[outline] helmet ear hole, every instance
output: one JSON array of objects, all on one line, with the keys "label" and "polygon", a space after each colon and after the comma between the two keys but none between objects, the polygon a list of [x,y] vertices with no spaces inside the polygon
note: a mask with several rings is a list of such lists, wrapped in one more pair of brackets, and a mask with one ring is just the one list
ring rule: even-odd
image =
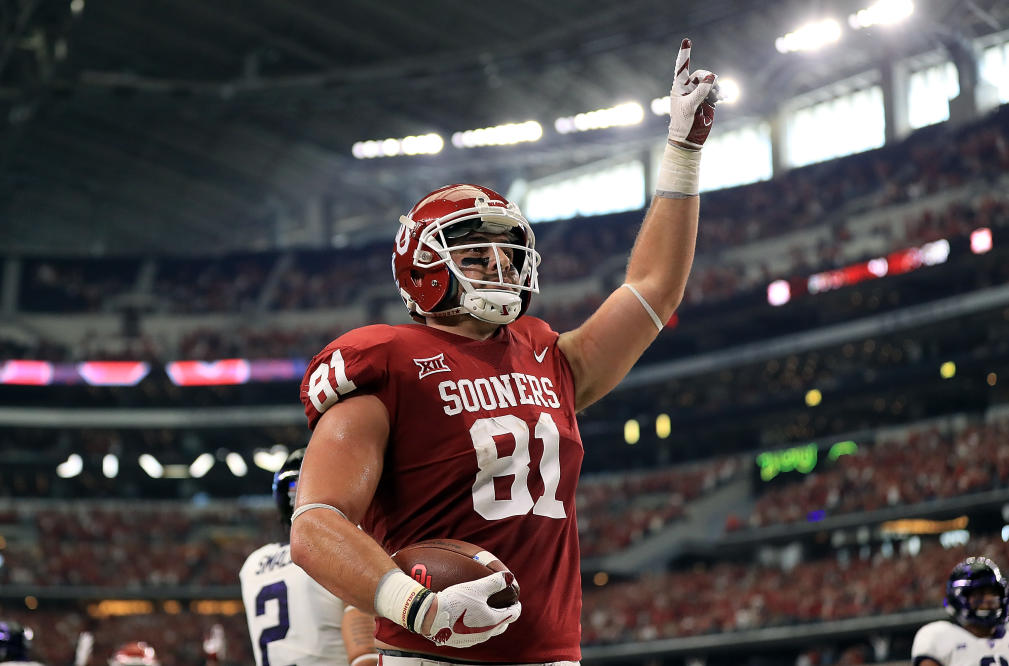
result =
[{"label": "helmet ear hole", "polygon": [[410,277],[415,286],[421,286],[423,274],[419,270],[413,269],[410,272]]}]

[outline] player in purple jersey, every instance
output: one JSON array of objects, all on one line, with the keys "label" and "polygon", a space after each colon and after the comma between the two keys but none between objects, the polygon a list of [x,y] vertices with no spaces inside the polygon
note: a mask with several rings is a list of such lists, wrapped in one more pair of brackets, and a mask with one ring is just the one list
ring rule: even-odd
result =
[{"label": "player in purple jersey", "polygon": [[[625,281],[580,328],[558,334],[544,322],[524,314],[539,286],[534,232],[517,207],[493,190],[474,185],[450,185],[425,196],[401,220],[393,254],[393,273],[402,298],[417,325],[362,327],[331,342],[310,364],[300,391],[313,435],[304,460],[292,522],[291,556],[310,576],[345,601],[379,617],[377,633],[382,665],[418,664],[422,661],[534,663],[568,663],[580,660],[580,576],[574,494],[583,451],[574,415],[614,388],[659,333],[680,302],[693,258],[699,212],[698,183],[700,151],[713,123],[716,76],[689,68],[691,42],[683,40],[676,60],[667,148],[658,173],[656,192],[632,250]],[[416,541],[437,537],[467,540],[497,554],[522,585],[520,601],[503,609],[490,607],[487,599],[508,584],[510,573],[502,572],[433,593],[396,567],[389,554]]]},{"label": "player in purple jersey", "polygon": [[951,618],[928,623],[918,630],[912,644],[912,666],[970,666],[1009,663],[1009,643],[1005,630],[1009,612],[1009,585],[996,564],[986,557],[974,556],[966,559],[954,566],[947,581],[943,606]]}]

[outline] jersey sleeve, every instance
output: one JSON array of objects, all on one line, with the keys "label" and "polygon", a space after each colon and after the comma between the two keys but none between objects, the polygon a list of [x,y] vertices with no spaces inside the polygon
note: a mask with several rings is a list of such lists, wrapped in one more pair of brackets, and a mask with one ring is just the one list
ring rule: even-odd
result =
[{"label": "jersey sleeve", "polygon": [[950,648],[949,644],[952,639],[943,631],[949,626],[949,622],[932,622],[921,627],[915,635],[912,646],[912,662],[914,666],[918,666],[923,659],[931,659],[944,666],[948,666],[946,655]]},{"label": "jersey sleeve", "polygon": [[310,429],[314,429],[321,415],[340,400],[356,395],[375,394],[389,406],[388,357],[389,343],[392,337],[392,326],[367,326],[349,332],[334,340],[312,359],[302,381],[300,394]]}]

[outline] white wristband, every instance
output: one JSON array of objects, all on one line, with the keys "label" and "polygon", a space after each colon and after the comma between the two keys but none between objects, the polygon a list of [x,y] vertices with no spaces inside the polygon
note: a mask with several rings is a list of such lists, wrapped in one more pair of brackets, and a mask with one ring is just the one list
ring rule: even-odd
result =
[{"label": "white wristband", "polygon": [[667,198],[685,198],[699,195],[699,178],[700,150],[689,150],[667,142],[659,168],[656,183],[656,196]]},{"label": "white wristband", "polygon": [[374,605],[377,614],[395,622],[410,631],[419,633],[425,614],[436,596],[425,587],[399,569],[393,569],[384,574],[376,589]]}]

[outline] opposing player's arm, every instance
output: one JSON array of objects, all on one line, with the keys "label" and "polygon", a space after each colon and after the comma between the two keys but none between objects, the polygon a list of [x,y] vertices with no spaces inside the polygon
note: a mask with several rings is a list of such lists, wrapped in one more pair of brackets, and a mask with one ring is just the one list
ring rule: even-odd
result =
[{"label": "opposing player's arm", "polygon": [[[603,396],[619,383],[660,332],[651,315],[631,289],[622,286],[612,293],[594,314],[579,328],[562,334],[557,342],[572,368],[576,389],[576,409],[583,409]],[[635,242],[625,278],[626,284],[635,289],[653,311],[659,322],[664,325],[681,301],[693,259],[699,212],[698,197],[685,198],[654,198]]]},{"label": "opposing player's arm", "polygon": [[375,624],[375,618],[352,606],[347,606],[342,619],[341,630],[349,666],[375,666],[378,661],[378,655],[374,640]]},{"label": "opposing player's arm", "polygon": [[[374,613],[374,594],[379,581],[386,572],[397,567],[379,544],[357,527],[373,497],[382,473],[384,455],[389,434],[389,418],[384,404],[374,395],[359,395],[333,404],[319,418],[305,455],[299,479],[295,511],[310,504],[325,505],[302,513],[291,524],[291,554],[293,561],[330,592],[366,613]],[[324,507],[334,507],[338,512]]]}]

